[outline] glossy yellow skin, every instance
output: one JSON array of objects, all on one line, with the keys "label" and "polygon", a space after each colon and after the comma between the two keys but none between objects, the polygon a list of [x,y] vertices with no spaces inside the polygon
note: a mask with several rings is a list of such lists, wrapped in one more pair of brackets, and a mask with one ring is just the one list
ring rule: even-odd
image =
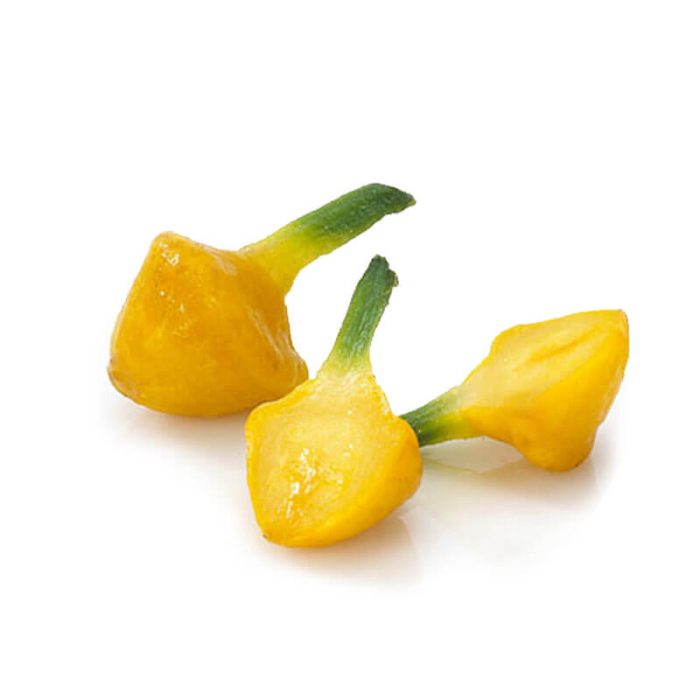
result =
[{"label": "glossy yellow skin", "polygon": [[461,406],[461,420],[479,434],[487,435],[515,446],[532,464],[550,470],[561,471],[573,468],[586,458],[593,446],[598,426],[604,420],[621,384],[629,352],[629,335],[626,315],[620,310],[579,313],[540,323],[517,326],[502,333],[494,341],[488,356],[455,391]]},{"label": "glossy yellow skin", "polygon": [[257,521],[265,537],[275,543],[292,547],[313,547],[329,545],[362,532],[382,519],[413,495],[420,483],[422,464],[416,435],[406,422],[393,414],[385,397],[370,371],[337,372],[326,366],[317,378],[306,382],[281,400],[259,406],[249,416],[245,431],[247,443],[248,485]]},{"label": "glossy yellow skin", "polygon": [[308,377],[306,365],[292,345],[283,289],[251,255],[218,250],[172,233],[163,233],[154,240],[145,261],[122,309],[112,336],[109,375],[115,387],[131,399],[156,410],[183,415],[214,416],[235,412],[284,395]]}]

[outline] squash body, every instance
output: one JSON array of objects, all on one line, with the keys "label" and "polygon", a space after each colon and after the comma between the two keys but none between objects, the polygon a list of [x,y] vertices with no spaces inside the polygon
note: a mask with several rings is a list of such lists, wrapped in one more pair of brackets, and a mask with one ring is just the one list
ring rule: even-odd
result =
[{"label": "squash body", "polygon": [[575,314],[545,322],[516,326],[500,334],[493,342],[489,355],[470,375],[458,391],[462,421],[478,433],[506,442],[517,448],[531,463],[548,470],[568,470],[579,464],[591,452],[598,426],[603,422],[621,384],[629,352],[629,335],[626,315],[621,311],[594,311]]},{"label": "squash body", "polygon": [[407,422],[392,413],[386,398],[370,372],[353,372],[341,375],[327,369],[277,402],[261,405],[250,414],[246,426],[248,485],[257,521],[265,537],[276,543],[289,546],[323,546],[354,536],[375,524],[412,496],[420,483],[422,463],[416,436]]},{"label": "squash body", "polygon": [[232,413],[284,395],[307,378],[307,367],[292,345],[284,295],[263,267],[247,256],[209,247],[172,233],[163,233],[154,240],[118,318],[112,337],[109,375],[114,386],[127,397],[152,409],[181,415],[214,416]]}]

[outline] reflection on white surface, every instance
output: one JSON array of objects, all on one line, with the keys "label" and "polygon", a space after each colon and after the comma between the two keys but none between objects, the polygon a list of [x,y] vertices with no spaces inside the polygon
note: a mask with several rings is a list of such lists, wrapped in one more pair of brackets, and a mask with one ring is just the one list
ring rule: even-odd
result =
[{"label": "reflection on white surface", "polygon": [[520,461],[522,457],[519,452],[507,444],[486,438],[477,438],[469,440],[455,440],[422,448],[422,452],[425,462],[430,465],[451,467],[476,473],[486,473]]},{"label": "reflection on white surface", "polygon": [[485,438],[466,441],[458,441],[424,449],[424,480],[414,508],[445,530],[457,545],[461,544],[474,556],[491,561],[520,560],[558,548],[577,518],[591,510],[587,505],[599,495],[598,472],[605,460],[604,445],[598,445],[591,456],[578,467],[568,472],[549,472],[532,466],[515,450],[507,445]]},{"label": "reflection on white surface", "polygon": [[407,528],[401,518],[394,514],[359,536],[330,547],[315,549],[286,549],[267,543],[262,544],[276,551],[270,551],[269,555],[283,560],[285,564],[300,568],[317,575],[338,577],[350,581],[354,580],[372,584],[399,585],[403,587],[419,580],[420,576],[419,562]]},{"label": "reflection on white surface", "polygon": [[123,440],[140,441],[157,444],[162,443],[169,448],[175,446],[186,451],[187,458],[196,457],[197,465],[201,461],[207,465],[226,470],[245,468],[245,446],[243,434],[247,413],[243,413],[217,418],[198,418],[175,416],[157,412],[122,401],[118,407],[111,406],[115,415],[111,417],[115,422]]}]

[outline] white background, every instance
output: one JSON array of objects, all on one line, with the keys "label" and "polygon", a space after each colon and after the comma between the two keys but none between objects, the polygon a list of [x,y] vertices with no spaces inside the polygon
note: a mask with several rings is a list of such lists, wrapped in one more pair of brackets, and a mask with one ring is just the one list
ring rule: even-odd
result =
[{"label": "white background", "polygon": [[[0,500],[0,694],[4,698],[208,698],[698,698],[700,500],[697,241],[700,223],[700,10],[697,2],[660,1],[308,2],[5,2],[0,7],[0,230],[2,238],[2,436]],[[110,387],[105,372],[111,326],[152,237],[165,229],[234,250],[348,190],[376,180],[413,192],[418,206],[390,219],[302,273],[288,299],[295,343],[314,373],[329,349],[355,282],[374,253],[386,254],[401,279],[373,346],[375,372],[398,414],[461,381],[485,353],[494,334],[512,325],[586,309],[625,308],[631,323],[631,356],[623,388],[587,463],[567,475],[539,472],[496,443],[453,444],[427,453],[422,490],[393,516],[360,538],[324,551],[288,551],[265,542],[256,528],[246,493],[242,417],[210,421],[161,416],[128,402]]]}]

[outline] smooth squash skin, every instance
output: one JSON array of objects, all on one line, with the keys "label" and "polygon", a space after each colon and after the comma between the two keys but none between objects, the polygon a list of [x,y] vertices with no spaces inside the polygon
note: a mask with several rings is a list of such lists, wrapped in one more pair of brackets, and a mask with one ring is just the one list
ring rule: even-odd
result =
[{"label": "smooth squash skin", "polygon": [[375,258],[358,285],[334,349],[315,379],[303,383],[282,399],[258,407],[250,415],[246,424],[248,486],[256,518],[265,537],[275,543],[292,547],[315,547],[329,545],[356,535],[377,523],[413,495],[420,483],[422,464],[417,437],[407,422],[393,414],[385,396],[372,374],[368,352],[371,339],[395,280],[384,258]]},{"label": "smooth squash skin", "polygon": [[284,296],[263,267],[245,256],[208,247],[172,233],[165,233],[155,239],[116,324],[112,339],[109,376],[118,390],[138,403],[163,412],[187,415],[212,416],[239,411],[285,394],[307,378],[307,367],[292,345]]},{"label": "smooth squash skin", "polygon": [[296,220],[261,241],[234,252],[212,248],[173,233],[163,233],[154,240],[118,318],[112,336],[108,374],[116,389],[134,401],[159,411],[190,416],[215,416],[234,413],[284,395],[308,377],[306,365],[293,346],[284,298],[300,270],[321,255],[328,253],[369,228],[386,214],[398,212],[415,203],[411,196],[395,188],[376,184],[357,189]]},{"label": "smooth squash skin", "polygon": [[623,311],[605,310],[579,313],[539,323],[517,326],[502,333],[494,340],[489,354],[463,383],[422,407],[403,416],[417,432],[422,445],[454,439],[484,435],[512,444],[534,465],[548,470],[563,471],[575,467],[587,457],[593,447],[598,426],[604,421],[621,384],[629,352],[629,335],[627,318]]}]

